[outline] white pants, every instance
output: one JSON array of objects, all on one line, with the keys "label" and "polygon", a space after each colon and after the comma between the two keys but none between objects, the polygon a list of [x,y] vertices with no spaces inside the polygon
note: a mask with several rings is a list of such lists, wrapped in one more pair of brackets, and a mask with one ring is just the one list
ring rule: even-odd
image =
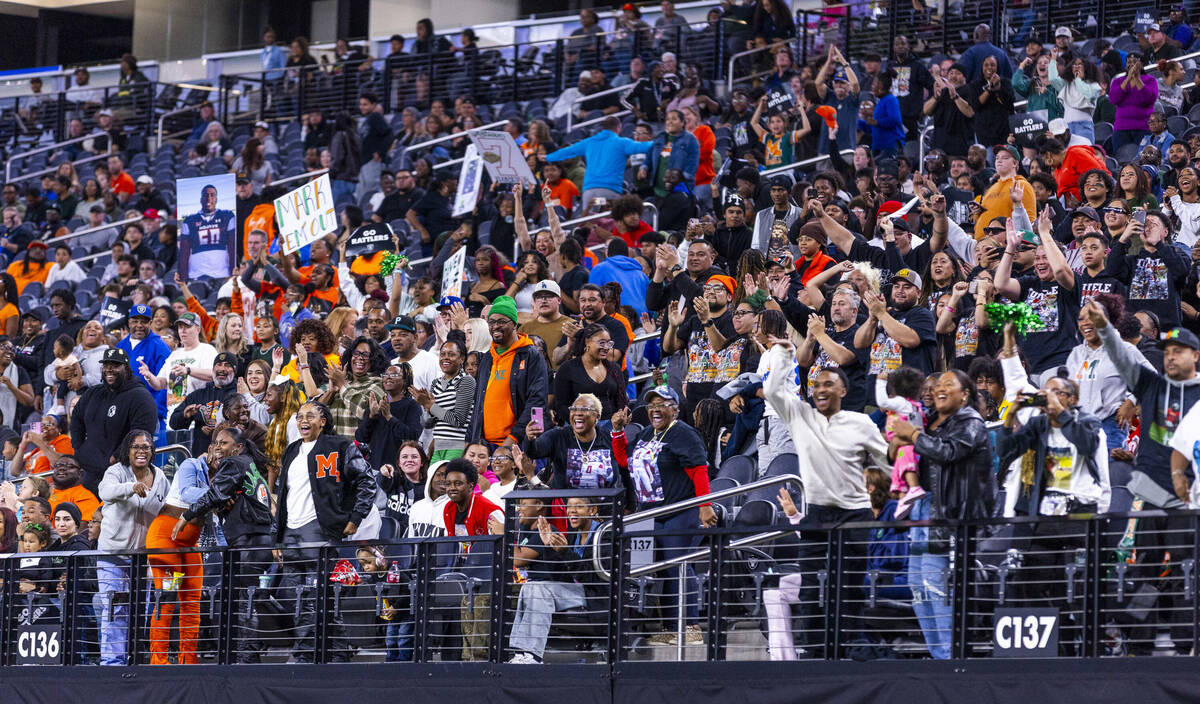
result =
[{"label": "white pants", "polygon": [[797,656],[794,644],[791,609],[792,605],[799,603],[799,592],[802,580],[800,573],[781,575],[779,588],[766,590],[763,594],[764,607],[767,615],[769,655],[771,660],[796,660]]}]

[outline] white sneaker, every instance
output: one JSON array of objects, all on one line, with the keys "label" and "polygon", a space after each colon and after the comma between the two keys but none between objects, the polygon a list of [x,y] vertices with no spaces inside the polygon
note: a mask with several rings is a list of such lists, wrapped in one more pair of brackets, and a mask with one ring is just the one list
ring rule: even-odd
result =
[{"label": "white sneaker", "polygon": [[506,664],[536,664],[536,662],[531,654],[524,652],[517,652]]},{"label": "white sneaker", "polygon": [[1155,649],[1153,655],[1158,656],[1172,656],[1176,655],[1175,644],[1169,633],[1170,632],[1159,632],[1156,636],[1154,645]]}]

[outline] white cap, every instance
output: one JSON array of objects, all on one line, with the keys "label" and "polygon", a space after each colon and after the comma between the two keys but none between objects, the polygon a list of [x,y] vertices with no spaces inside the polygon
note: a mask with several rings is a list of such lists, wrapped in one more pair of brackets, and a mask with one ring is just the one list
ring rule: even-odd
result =
[{"label": "white cap", "polygon": [[254,125],[255,128],[261,128],[265,130],[269,130],[269,124],[264,121],[257,121]]},{"label": "white cap", "polygon": [[1071,31],[1069,27],[1063,26],[1059,26],[1055,32],[1055,37],[1064,36],[1069,38],[1073,36]]},{"label": "white cap", "polygon": [[541,292],[549,292],[556,296],[561,297],[561,290],[559,286],[555,281],[547,279],[539,282],[535,285],[532,294],[534,296]]},{"label": "white cap", "polygon": [[110,109],[105,108],[100,110],[95,114],[98,116],[106,116],[111,117],[114,115]]},{"label": "white cap", "polygon": [[1065,134],[1068,130],[1068,126],[1064,118],[1056,118],[1048,122],[1048,130],[1051,134],[1058,135]]},{"label": "white cap", "polygon": [[151,176],[144,174],[136,178],[136,183],[144,183],[153,185],[153,180]]},{"label": "white cap", "polygon": [[580,73],[579,78],[587,80],[592,80],[592,74],[590,70],[585,70]]}]

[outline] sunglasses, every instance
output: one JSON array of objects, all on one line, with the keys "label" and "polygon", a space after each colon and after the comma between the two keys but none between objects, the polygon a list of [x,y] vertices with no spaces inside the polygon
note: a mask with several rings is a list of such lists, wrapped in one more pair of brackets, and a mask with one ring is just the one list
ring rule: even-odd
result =
[{"label": "sunglasses", "polygon": [[1124,214],[1128,215],[1130,212],[1122,208],[1116,207],[1106,207],[1101,210],[1105,214]]},{"label": "sunglasses", "polygon": [[1006,228],[1000,227],[988,227],[983,230],[989,234],[997,234],[1006,232]]}]

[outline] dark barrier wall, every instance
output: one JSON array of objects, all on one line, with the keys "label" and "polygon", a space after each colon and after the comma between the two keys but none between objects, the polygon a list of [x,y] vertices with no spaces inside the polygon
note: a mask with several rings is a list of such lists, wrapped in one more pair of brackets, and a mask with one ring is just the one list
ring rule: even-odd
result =
[{"label": "dark barrier wall", "polygon": [[6,704],[56,702],[171,702],[207,704],[264,702],[365,704],[369,702],[402,702],[406,704],[493,704],[503,702],[526,704],[803,704],[905,704],[960,703],[1076,704],[1196,702],[1200,686],[1200,671],[1191,658],[1125,659],[1102,660],[830,663],[823,662],[763,663],[621,663],[614,672],[604,665],[494,666],[465,664],[448,666],[356,664],[335,666],[291,666],[87,668],[24,667],[0,670],[0,701]]}]

